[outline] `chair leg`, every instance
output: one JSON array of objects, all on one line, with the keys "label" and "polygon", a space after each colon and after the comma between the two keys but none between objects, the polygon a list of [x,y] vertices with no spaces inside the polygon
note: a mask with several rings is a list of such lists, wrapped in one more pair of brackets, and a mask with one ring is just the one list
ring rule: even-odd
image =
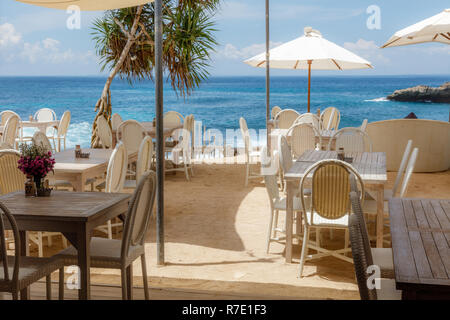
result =
[{"label": "chair leg", "polygon": [[321,235],[321,230],[320,228],[316,228],[315,232],[316,234],[316,246],[320,247],[321,241],[320,237]]},{"label": "chair leg", "polygon": [[330,240],[334,240],[334,230],[332,229],[329,230]]},{"label": "chair leg", "polygon": [[13,291],[12,294],[12,299],[15,300],[19,300],[19,293],[17,291]]},{"label": "chair leg", "polygon": [[51,300],[52,296],[51,285],[51,275],[47,275],[46,278],[46,298],[47,300]]},{"label": "chair leg", "polygon": [[39,257],[43,257],[43,247],[42,232],[38,232],[38,255]]},{"label": "chair leg", "polygon": [[127,298],[128,300],[132,300],[133,298],[133,265],[131,264],[127,267],[126,271],[127,285]]},{"label": "chair leg", "polygon": [[277,238],[277,231],[276,229],[278,228],[278,224],[279,210],[275,210],[274,224],[273,233],[273,238]]},{"label": "chair leg", "polygon": [[65,286],[64,271],[64,267],[62,267],[59,271],[59,300],[64,300],[64,292]]},{"label": "chair leg", "polygon": [[145,255],[145,253],[141,255],[141,259],[143,278],[144,292],[145,300],[149,300],[149,291],[148,284],[147,269]]},{"label": "chair leg", "polygon": [[48,246],[51,247],[52,247],[53,244],[52,237],[53,236],[49,235],[47,236],[48,242]]},{"label": "chair leg", "polygon": [[127,275],[126,268],[122,268],[121,271],[121,277],[122,295],[122,300],[127,300]]},{"label": "chair leg", "polygon": [[305,224],[304,235],[301,254],[299,272],[299,277],[301,278],[302,276],[305,260],[307,253],[308,249],[309,233],[310,228]]},{"label": "chair leg", "polygon": [[[345,241],[344,245],[345,247],[343,248],[347,249],[349,246],[349,229],[345,229]],[[343,254],[346,256],[349,254],[347,252]]]},{"label": "chair leg", "polygon": [[245,187],[249,186],[248,185],[249,177],[249,172],[250,166],[248,162],[246,165],[245,181]]},{"label": "chair leg", "polygon": [[111,221],[110,219],[107,223],[107,227],[108,239],[112,239],[112,226]]},{"label": "chair leg", "polygon": [[266,253],[269,253],[271,238],[272,240],[273,224],[274,215],[274,211],[272,208],[271,210],[269,224],[269,226],[267,238],[266,249]]}]

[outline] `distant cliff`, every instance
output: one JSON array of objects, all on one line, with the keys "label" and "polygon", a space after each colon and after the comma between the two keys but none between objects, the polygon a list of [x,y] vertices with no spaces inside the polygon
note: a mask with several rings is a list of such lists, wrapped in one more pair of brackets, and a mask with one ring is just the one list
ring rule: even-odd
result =
[{"label": "distant cliff", "polygon": [[422,85],[411,88],[399,90],[388,96],[387,99],[396,101],[411,102],[425,102],[446,103],[450,103],[450,81],[437,88]]}]

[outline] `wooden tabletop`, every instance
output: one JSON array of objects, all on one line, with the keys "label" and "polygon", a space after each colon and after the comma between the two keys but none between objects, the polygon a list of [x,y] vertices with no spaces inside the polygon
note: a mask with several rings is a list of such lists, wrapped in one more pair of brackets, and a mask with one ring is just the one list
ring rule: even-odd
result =
[{"label": "wooden tabletop", "polygon": [[390,227],[391,231],[396,284],[398,290],[434,290],[447,292],[447,298],[450,293],[450,200],[418,199],[396,199],[389,200]]},{"label": "wooden tabletop", "polygon": [[[386,154],[379,152],[366,152],[362,153],[346,153],[345,156],[354,158],[351,164],[361,176],[365,183],[384,184],[387,182],[386,162]],[[298,180],[302,178],[304,174],[310,166],[319,161],[327,159],[337,159],[337,151],[323,151],[311,150],[306,152],[293,164],[292,168],[285,174],[285,180]]]},{"label": "wooden tabletop", "polygon": [[24,192],[20,191],[0,196],[0,199],[11,212],[14,217],[21,220],[28,219],[37,221],[41,219],[48,220],[66,220],[84,222],[94,219],[99,215],[103,214],[118,203],[128,200],[131,196],[130,194],[105,193],[99,192],[78,192],[52,191],[51,197],[25,197]]}]

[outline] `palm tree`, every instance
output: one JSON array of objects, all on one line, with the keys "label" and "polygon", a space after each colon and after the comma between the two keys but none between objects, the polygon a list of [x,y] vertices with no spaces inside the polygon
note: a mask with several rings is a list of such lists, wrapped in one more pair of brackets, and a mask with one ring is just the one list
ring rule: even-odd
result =
[{"label": "palm tree", "polygon": [[[102,62],[102,71],[109,67],[110,72],[100,98],[95,107],[97,114],[93,124],[91,146],[99,147],[99,139],[97,135],[96,120],[103,115],[109,122],[112,114],[111,93],[110,89],[112,82],[116,75],[131,82],[135,80],[153,79],[152,71],[155,65],[154,30],[154,4],[151,3],[137,7],[107,11],[103,17],[98,19],[94,23],[93,34],[97,52]],[[207,69],[209,65],[210,53],[217,44],[213,34],[215,30],[212,19],[220,0],[163,0],[163,63],[173,89],[183,97],[190,95],[209,74]]]}]

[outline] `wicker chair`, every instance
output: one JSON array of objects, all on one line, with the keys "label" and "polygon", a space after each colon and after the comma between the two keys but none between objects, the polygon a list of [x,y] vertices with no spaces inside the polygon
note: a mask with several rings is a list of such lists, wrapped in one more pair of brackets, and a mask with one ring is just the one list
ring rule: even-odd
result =
[{"label": "wicker chair", "polygon": [[337,108],[333,107],[328,107],[330,108],[327,108],[322,112],[320,117],[322,126],[322,130],[337,130],[339,129],[340,119],[341,117],[340,112]]},{"label": "wicker chair", "polygon": [[[0,202],[0,292],[7,292],[11,293],[14,300],[18,300],[20,291],[26,289],[32,284],[45,277],[46,279],[47,299],[51,301],[51,274],[63,267],[63,260],[56,257],[46,258],[25,257],[21,255],[21,246],[18,227],[14,218],[4,204]],[[15,251],[14,256],[8,256],[7,253],[4,221],[8,223],[12,229]]]},{"label": "wicker chair", "polygon": [[103,149],[108,149],[112,148],[113,142],[113,138],[111,129],[107,121],[104,116],[99,116],[101,117],[98,117],[96,122],[97,124],[97,132]]},{"label": "wicker chair", "polygon": [[276,106],[272,108],[271,113],[271,118],[274,119],[275,119],[278,113],[282,111],[282,109],[278,106]]},{"label": "wicker chair", "polygon": [[9,143],[5,142],[0,142],[0,150],[2,150],[13,149],[13,148]]},{"label": "wicker chair", "polygon": [[245,170],[245,186],[248,186],[249,179],[257,179],[262,177],[259,173],[253,173],[251,169],[251,164],[256,158],[256,162],[259,158],[260,154],[258,151],[254,150],[251,141],[250,133],[247,124],[246,120],[242,116],[239,122],[240,124],[240,128],[244,143]]},{"label": "wicker chair", "polygon": [[43,147],[47,152],[49,151],[53,151],[52,145],[51,144],[48,138],[44,133],[40,131],[36,131],[33,136],[32,141],[36,146]]},{"label": "wicker chair", "polygon": [[66,149],[66,138],[71,119],[71,115],[70,111],[65,111],[59,123],[57,130],[55,131],[53,136],[49,137],[53,142],[54,146],[54,150],[57,152],[61,152],[61,141],[63,141],[63,146],[65,151]]},{"label": "wicker chair", "polygon": [[15,146],[16,144],[17,133],[19,132],[19,125],[20,119],[19,117],[15,115],[11,115],[6,122],[4,129],[2,134],[1,141],[7,143],[12,146]]},{"label": "wicker chair", "polygon": [[[106,179],[104,185],[105,192],[110,193],[119,193],[123,191],[125,179],[127,172],[127,166],[128,158],[126,150],[124,144],[120,141],[116,146],[111,156],[108,164],[107,171]],[[106,233],[109,239],[112,239],[112,227],[120,227],[122,224],[119,222],[113,224],[109,220],[106,225],[100,226],[96,229],[102,232]]]},{"label": "wicker chair", "polygon": [[292,109],[284,109],[277,114],[275,119],[277,122],[277,128],[280,129],[288,129],[293,125],[295,121],[300,115],[298,112]]},{"label": "wicker chair", "polygon": [[345,152],[372,152],[372,142],[368,134],[358,128],[344,128],[334,133],[328,144],[328,150],[332,150],[333,141],[335,141],[336,150],[340,150],[338,149],[343,147]]},{"label": "wicker chair", "polygon": [[117,113],[114,113],[111,117],[111,122],[112,130],[117,130],[120,125],[123,121],[122,117]]},{"label": "wicker chair", "polygon": [[120,124],[117,130],[117,141],[122,141],[127,151],[128,155],[138,152],[142,141],[146,135],[144,127],[136,120],[127,120]]},{"label": "wicker chair", "polygon": [[[96,268],[112,268],[121,270],[122,288],[122,299],[132,300],[133,272],[133,262],[140,257],[142,266],[143,280],[145,299],[149,299],[148,283],[145,253],[145,239],[149,225],[151,213],[153,211],[156,188],[156,174],[152,171],[147,171],[142,176],[130,202],[128,211],[124,225],[124,231],[122,240],[115,240],[92,237],[90,246],[91,260],[91,267]],[[73,247],[69,247],[55,256],[63,259],[66,266],[77,264],[77,250]],[[64,293],[60,291],[60,298],[64,298]]]},{"label": "wicker chair", "polygon": [[[300,123],[295,125],[288,131],[287,135],[290,139],[290,144],[291,148],[294,158],[299,158],[305,151],[310,150],[320,149],[322,144],[321,136],[318,130],[312,125],[308,123]],[[319,145],[316,144],[316,137],[319,137]]]},{"label": "wicker chair", "polygon": [[184,117],[179,113],[175,111],[169,111],[165,113],[163,119],[164,126],[177,126],[182,124],[184,120]]},{"label": "wicker chair", "polygon": [[310,124],[318,131],[320,132],[322,125],[321,127],[321,122],[320,118],[316,115],[311,113],[306,113],[301,115],[295,120],[294,125],[299,124],[304,124],[302,123]]},{"label": "wicker chair", "polygon": [[[391,248],[371,248],[371,254],[373,258],[373,264],[379,266],[381,273],[381,278],[395,279],[393,259],[393,253]],[[364,242],[364,246],[370,247],[370,242],[365,220],[363,212],[359,198],[356,192],[352,191],[350,194],[350,198],[354,215],[356,215],[360,224],[360,229]]]},{"label": "wicker chair", "polygon": [[151,136],[146,136],[142,141],[139,151],[138,156],[136,167],[136,175],[134,180],[125,180],[124,185],[124,189],[134,189],[137,187],[137,183],[140,179],[144,172],[150,171],[152,169],[153,153],[153,142]]},{"label": "wicker chair", "polygon": [[46,108],[42,108],[35,113],[33,118],[37,121],[40,122],[54,121],[57,120],[56,114],[52,109]]},{"label": "wicker chair", "polygon": [[[361,225],[357,215],[351,215],[349,221],[349,229],[352,253],[357,281],[361,299],[364,300],[400,300],[402,292],[395,289],[395,281],[390,279],[373,278],[373,276],[369,276],[369,272],[372,272],[378,268],[374,264],[370,248],[364,241],[361,229]],[[359,196],[353,193],[353,197],[359,198]],[[380,287],[377,290],[377,281]],[[371,284],[370,288],[368,284]]]},{"label": "wicker chair", "polygon": [[0,124],[1,126],[5,126],[8,119],[12,116],[17,116],[20,120],[20,116],[16,113],[13,111],[9,110],[5,110],[0,113]]},{"label": "wicker chair", "polygon": [[[325,256],[332,256],[351,263],[354,261],[345,255],[351,250],[348,247],[348,218],[351,211],[351,207],[349,199],[350,187],[350,175],[356,176],[362,196],[364,193],[364,184],[358,172],[350,165],[342,161],[336,160],[324,160],[316,163],[306,170],[300,184],[300,194],[302,194],[302,206],[304,209],[304,236],[300,261],[299,276],[302,277],[304,263],[306,259],[310,260],[324,257]],[[311,228],[322,229],[340,229],[345,230],[345,243],[343,249],[335,250],[329,250],[320,246],[320,243],[310,241],[309,237]],[[306,181],[312,173],[312,197],[306,196],[304,193]],[[307,257],[308,249],[313,249],[318,253]]]}]

